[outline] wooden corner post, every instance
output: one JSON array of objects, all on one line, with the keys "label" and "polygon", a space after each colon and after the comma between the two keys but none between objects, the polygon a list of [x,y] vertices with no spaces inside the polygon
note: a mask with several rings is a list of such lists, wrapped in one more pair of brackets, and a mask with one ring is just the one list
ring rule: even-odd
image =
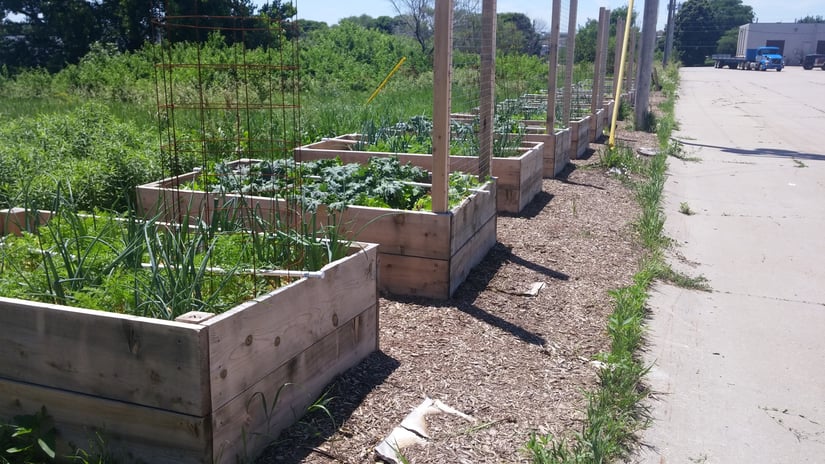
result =
[{"label": "wooden corner post", "polygon": [[596,47],[596,55],[594,65],[594,70],[593,85],[591,91],[591,114],[595,115],[598,109],[603,107],[602,97],[603,91],[602,87],[604,80],[604,58],[607,54],[605,36],[607,33],[607,29],[606,25],[609,21],[608,11],[605,7],[601,7],[599,11],[599,20],[597,32]]},{"label": "wooden corner post", "polygon": [[482,33],[480,97],[479,160],[479,178],[485,180],[492,175],[491,168],[493,153],[493,143],[495,100],[495,82],[496,34],[497,4],[496,0],[483,0],[482,7]]},{"label": "wooden corner post", "polygon": [[436,213],[443,213],[449,210],[448,198],[449,180],[450,109],[451,105],[452,32],[453,12],[453,0],[435,0],[435,8],[434,76],[433,123],[433,174],[431,196],[432,194],[432,211]]},{"label": "wooden corner post", "polygon": [[569,127],[571,118],[573,73],[575,54],[575,46],[577,7],[577,0],[570,0],[569,9],[568,28],[568,32],[566,40],[566,61],[565,80],[563,102],[563,120],[565,127]]},{"label": "wooden corner post", "polygon": [[548,87],[547,124],[547,134],[553,134],[556,121],[556,93],[558,86],[558,55],[560,35],[561,0],[552,0],[552,13],[550,37],[548,60],[549,60]]}]

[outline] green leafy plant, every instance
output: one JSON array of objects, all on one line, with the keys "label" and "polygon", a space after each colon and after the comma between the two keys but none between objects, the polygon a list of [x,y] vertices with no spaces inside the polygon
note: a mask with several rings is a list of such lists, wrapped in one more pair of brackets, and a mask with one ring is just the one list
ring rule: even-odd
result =
[{"label": "green leafy plant", "polygon": [[55,209],[48,223],[22,235],[5,237],[0,244],[0,292],[5,296],[168,319],[193,310],[218,312],[280,287],[288,276],[272,270],[314,271],[348,254],[350,241],[342,240],[335,225],[318,226],[312,215],[296,229],[283,227],[277,220],[271,223],[259,218],[254,228],[213,230],[207,223],[176,225],[163,224],[154,219],[139,221],[133,216],[122,217],[106,213],[82,214],[67,204],[55,201]]},{"label": "green leafy plant", "polygon": [[[246,195],[273,196],[296,199],[307,211],[315,211],[322,204],[333,210],[340,210],[350,205],[410,210],[426,209],[431,202],[429,198],[429,174],[421,168],[400,162],[397,157],[371,157],[367,164],[344,164],[338,159],[325,159],[296,164],[289,160],[264,161],[251,164],[234,164],[216,163],[215,176],[205,182],[201,180],[191,184],[190,188],[203,189],[217,193],[238,193]],[[455,206],[481,184],[471,176],[455,172],[450,175],[450,205]]]},{"label": "green leafy plant", "polygon": [[37,413],[30,415],[23,415],[15,416],[10,424],[0,424],[0,462],[12,464],[17,463],[31,463],[52,461],[56,457],[55,448],[56,431],[53,419],[46,411],[44,406]]}]

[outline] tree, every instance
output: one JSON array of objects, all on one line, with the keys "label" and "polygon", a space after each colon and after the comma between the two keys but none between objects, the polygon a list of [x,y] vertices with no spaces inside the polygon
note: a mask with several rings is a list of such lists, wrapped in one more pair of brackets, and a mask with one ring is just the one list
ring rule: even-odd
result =
[{"label": "tree", "polygon": [[418,42],[422,52],[428,55],[432,52],[431,42],[434,34],[434,0],[389,0],[401,20],[406,33],[412,36]]},{"label": "tree", "polygon": [[541,38],[540,34],[536,32],[533,21],[529,17],[522,13],[499,13],[497,16],[497,35],[498,49],[507,53],[519,53],[533,55],[539,55],[541,50]]},{"label": "tree", "polygon": [[34,0],[0,0],[0,9],[5,17],[10,14],[22,15],[23,19],[15,29],[18,33],[13,39],[3,38],[3,45],[0,49],[0,60],[12,68],[25,67],[43,67],[52,72],[56,72],[69,63],[76,63],[89,49],[90,44],[101,38],[101,28],[98,20],[99,4],[80,0],[57,0],[46,2]]},{"label": "tree", "polygon": [[818,15],[814,17],[815,16],[808,15],[808,16],[798,19],[794,22],[799,23],[825,23],[825,17]]},{"label": "tree", "polygon": [[743,4],[741,0],[687,0],[681,7],[674,20],[674,45],[681,58],[683,64],[688,66],[703,64],[707,56],[717,52],[717,45],[725,33],[744,24],[752,22],[753,18],[753,11],[751,7]]},{"label": "tree", "polygon": [[576,33],[575,37],[574,62],[588,62],[593,63],[596,57],[598,29],[599,24],[598,20],[592,19],[588,19],[584,26],[580,27]]},{"label": "tree", "polygon": [[742,0],[711,0],[710,3],[714,16],[714,22],[720,37],[733,28],[737,28],[742,25],[753,22],[754,15],[752,7],[747,5],[742,4]]},{"label": "tree", "polygon": [[718,40],[716,49],[716,53],[734,55],[736,54],[739,32],[739,28],[735,27],[725,32],[722,37]]},{"label": "tree", "polygon": [[401,20],[397,17],[382,16],[375,18],[365,14],[358,16],[353,16],[342,18],[340,22],[348,21],[356,24],[366,29],[376,29],[384,33],[393,34],[396,28],[401,25]]},{"label": "tree", "polygon": [[102,20],[104,24],[102,35],[102,40],[117,44],[119,49],[132,51],[140,49],[147,40],[151,40],[153,31],[152,18],[158,16],[163,7],[163,0],[105,0],[101,3],[102,11]]}]

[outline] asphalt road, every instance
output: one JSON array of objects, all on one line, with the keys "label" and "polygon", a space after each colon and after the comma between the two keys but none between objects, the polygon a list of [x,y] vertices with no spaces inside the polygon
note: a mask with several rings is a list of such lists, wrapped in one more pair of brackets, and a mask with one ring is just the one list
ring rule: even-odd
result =
[{"label": "asphalt road", "polygon": [[[650,404],[655,423],[642,436],[645,447],[633,462],[656,463],[825,463],[825,71],[792,67],[779,72],[697,68],[683,68],[676,113],[680,129],[673,136],[684,143],[684,155],[701,158],[698,162],[669,161],[669,177],[665,187],[666,234],[675,240],[670,259],[677,271],[708,277],[711,293],[658,285],[652,289],[647,349],[643,356],[652,367],[648,378],[655,395]],[[683,203],[696,214],[680,214]]]}]

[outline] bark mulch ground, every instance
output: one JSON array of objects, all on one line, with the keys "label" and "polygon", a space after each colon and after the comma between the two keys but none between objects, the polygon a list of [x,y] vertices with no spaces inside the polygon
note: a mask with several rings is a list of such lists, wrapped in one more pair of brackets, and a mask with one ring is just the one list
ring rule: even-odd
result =
[{"label": "bark mulch ground", "polygon": [[[564,435],[582,428],[584,391],[596,387],[596,367],[592,362],[594,355],[609,348],[605,327],[612,305],[609,290],[630,284],[643,253],[636,241],[633,223],[638,216],[638,206],[629,187],[597,165],[603,145],[593,143],[587,159],[573,161],[559,178],[544,180],[542,193],[520,214],[498,217],[498,241],[482,263],[474,269],[452,299],[445,301],[389,297],[380,300],[380,350],[340,377],[330,386],[328,409],[334,419],[317,410],[283,433],[256,462],[260,463],[376,463],[375,447],[426,397],[436,399],[478,420],[474,423],[446,414],[428,416],[430,441],[425,445],[403,449],[403,454],[411,463],[505,463],[528,462],[523,447],[532,432]],[[655,135],[633,132],[618,133],[618,143],[633,146],[656,147]],[[524,295],[536,281],[546,284],[536,296]]]}]

